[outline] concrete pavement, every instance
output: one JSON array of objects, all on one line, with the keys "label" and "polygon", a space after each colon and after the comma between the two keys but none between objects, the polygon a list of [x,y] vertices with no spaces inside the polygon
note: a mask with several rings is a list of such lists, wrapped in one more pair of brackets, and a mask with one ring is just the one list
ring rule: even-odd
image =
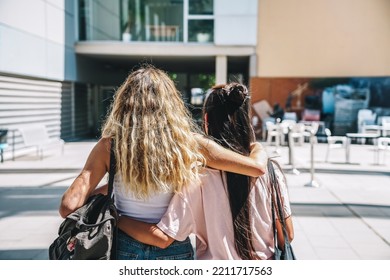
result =
[{"label": "concrete pavement", "polygon": [[[296,146],[294,150],[294,161],[289,155],[289,149],[285,147],[278,148],[279,160],[286,172],[292,206],[295,231],[295,238],[292,244],[298,258],[304,260],[369,260],[390,259],[390,159],[383,158],[380,165],[374,164],[374,153],[372,145],[351,145],[351,163],[345,163],[345,152],[341,150],[332,150],[329,157],[330,163],[324,163],[327,144],[319,143],[314,146],[314,172],[311,176],[310,144],[306,143],[302,146]],[[34,153],[18,158],[14,161],[6,161],[0,166],[0,260],[11,260],[48,259],[47,249],[57,234],[58,227],[62,220],[58,214],[58,206],[61,195],[78,174],[95,142],[82,142],[66,143],[64,156],[55,150],[49,151],[43,160],[37,159]],[[276,148],[272,146],[265,146],[270,155],[275,155]],[[305,186],[313,180],[321,186],[317,188]]]}]

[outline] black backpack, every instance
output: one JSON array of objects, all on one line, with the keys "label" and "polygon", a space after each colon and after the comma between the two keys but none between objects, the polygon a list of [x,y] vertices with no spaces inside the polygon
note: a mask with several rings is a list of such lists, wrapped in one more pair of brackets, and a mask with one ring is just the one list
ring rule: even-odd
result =
[{"label": "black backpack", "polygon": [[81,207],[74,212],[68,215],[59,227],[58,236],[49,247],[49,260],[103,260],[116,259],[116,249],[117,221],[118,217],[113,197],[113,181],[116,167],[115,160],[115,153],[111,147],[109,180],[108,187],[108,195],[98,194],[90,197],[85,205]]}]

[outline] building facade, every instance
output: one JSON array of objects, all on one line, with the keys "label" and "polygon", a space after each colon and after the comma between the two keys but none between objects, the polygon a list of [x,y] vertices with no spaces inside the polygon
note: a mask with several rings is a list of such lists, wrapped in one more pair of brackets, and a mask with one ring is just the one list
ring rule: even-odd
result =
[{"label": "building facade", "polygon": [[[120,85],[131,70],[142,63],[149,63],[168,71],[175,80],[184,100],[188,103],[196,116],[206,89],[213,84],[233,80],[248,83],[251,76],[256,75],[257,0],[109,0],[0,0],[0,128],[5,128],[15,133],[11,136],[16,156],[23,153],[23,140],[16,128],[37,123],[46,125],[51,137],[73,140],[89,137],[98,137],[101,124],[116,88]],[[9,148],[5,153],[5,159],[11,156]]]},{"label": "building facade", "polygon": [[[133,68],[143,63],[150,63],[167,71],[171,75],[196,118],[206,89],[213,84],[237,81],[250,85],[253,102],[265,99],[272,104],[278,102],[284,105],[287,95],[299,85],[318,78],[373,77],[390,77],[390,0],[341,0],[336,2],[327,0],[165,0],[0,0],[0,129],[5,128],[14,131],[13,144],[17,155],[23,152],[23,141],[16,128],[37,123],[46,125],[51,137],[72,140],[99,136],[99,130],[114,92]],[[292,106],[298,103],[304,105],[304,94],[301,101],[294,100]],[[9,148],[5,153],[5,158],[11,157]]]},{"label": "building facade", "polygon": [[[326,101],[323,94],[325,87],[331,87],[334,91],[336,85],[350,85],[360,91],[369,90],[370,94],[368,108],[376,112],[378,116],[390,115],[390,0],[341,0],[337,1],[321,0],[258,0],[258,42],[256,46],[257,67],[256,76],[251,78],[250,83],[253,103],[266,99],[271,106],[278,103],[287,111],[289,106],[300,118],[307,107],[306,99],[318,98],[324,107]],[[335,115],[326,116],[322,112],[321,119],[327,121],[330,129],[334,128],[337,119]],[[349,132],[356,132],[356,120],[354,126],[338,124],[346,129],[338,129],[339,136]],[[306,83],[310,86],[291,101],[289,97],[292,92],[297,93],[298,88]],[[357,118],[355,111],[353,116],[347,116],[352,120]]]}]

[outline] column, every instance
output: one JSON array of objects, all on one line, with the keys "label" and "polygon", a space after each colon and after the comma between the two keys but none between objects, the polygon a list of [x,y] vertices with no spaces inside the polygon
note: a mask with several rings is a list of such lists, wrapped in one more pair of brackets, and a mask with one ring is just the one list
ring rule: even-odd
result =
[{"label": "column", "polygon": [[256,54],[252,54],[250,57],[249,62],[249,78],[256,77],[257,75],[257,56]]},{"label": "column", "polygon": [[216,84],[223,84],[227,83],[227,78],[228,74],[227,67],[227,56],[225,56],[219,55],[221,56],[216,56]]}]

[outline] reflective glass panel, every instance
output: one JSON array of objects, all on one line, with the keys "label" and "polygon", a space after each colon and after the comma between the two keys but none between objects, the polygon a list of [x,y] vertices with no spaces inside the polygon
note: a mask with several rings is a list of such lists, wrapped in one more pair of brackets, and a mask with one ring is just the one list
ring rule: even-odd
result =
[{"label": "reflective glass panel", "polygon": [[213,13],[213,0],[189,0],[189,14],[192,15],[212,15]]},{"label": "reflective glass panel", "polygon": [[122,0],[122,14],[121,18],[122,38],[123,41],[183,41],[183,0]]},{"label": "reflective glass panel", "polygon": [[191,42],[195,42],[204,43],[213,42],[214,38],[213,37],[214,24],[214,20],[189,20],[188,23],[188,41]]}]

